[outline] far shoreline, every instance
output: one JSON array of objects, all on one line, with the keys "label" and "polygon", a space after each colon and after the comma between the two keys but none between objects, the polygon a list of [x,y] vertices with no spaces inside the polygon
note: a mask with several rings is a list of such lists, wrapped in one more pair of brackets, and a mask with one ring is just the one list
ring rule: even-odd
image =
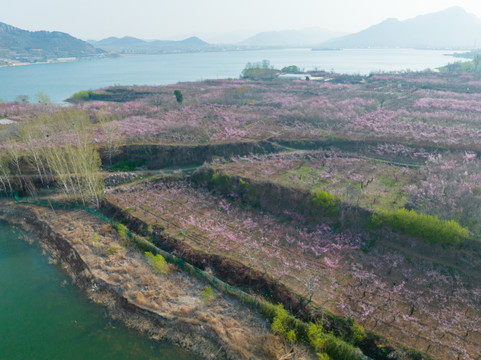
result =
[{"label": "far shoreline", "polygon": [[237,52],[256,51],[295,50],[293,49],[302,50],[309,49],[314,52],[322,52],[350,50],[405,50],[428,51],[447,51],[443,56],[465,58],[459,55],[461,55],[472,50],[473,49],[446,49],[414,48],[330,48],[326,48],[326,49],[304,46],[297,47],[291,46],[286,47],[269,47],[234,49],[225,50],[221,49],[209,51],[185,51],[177,52],[155,53],[141,53],[129,54],[125,53],[115,54],[108,54],[103,56],[91,57],[84,57],[60,58],[50,59],[46,61],[38,62],[16,62],[9,59],[0,58],[0,62],[12,62],[9,64],[0,65],[0,68],[33,65],[37,65],[63,63],[96,60],[120,58],[127,58],[147,56],[177,55],[184,54],[214,53]]}]

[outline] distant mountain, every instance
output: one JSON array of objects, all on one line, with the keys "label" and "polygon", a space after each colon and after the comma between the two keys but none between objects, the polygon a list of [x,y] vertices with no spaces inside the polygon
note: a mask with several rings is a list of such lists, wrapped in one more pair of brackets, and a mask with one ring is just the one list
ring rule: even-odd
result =
[{"label": "distant mountain", "polygon": [[259,46],[266,47],[270,46],[275,47],[308,47],[318,45],[326,40],[338,37],[345,34],[338,32],[334,32],[329,30],[317,28],[306,28],[308,29],[296,30],[289,30],[265,32],[257,34],[240,43],[241,45],[252,46]]},{"label": "distant mountain", "polygon": [[97,55],[101,52],[88,43],[62,32],[35,31],[33,32],[24,30],[0,22],[0,58],[7,59],[30,62],[41,61],[51,59],[71,57],[87,57]]},{"label": "distant mountain", "polygon": [[468,13],[460,7],[455,6],[439,12],[419,16],[403,21],[391,18],[357,33],[324,42],[321,46],[336,48],[423,48],[463,49],[481,46],[481,20],[474,15]]},{"label": "distant mountain", "polygon": [[190,52],[206,50],[210,47],[210,44],[196,37],[191,37],[181,41],[159,40],[147,41],[132,37],[126,37],[120,38],[114,37],[110,37],[99,41],[89,41],[92,46],[108,52],[126,54],[124,53],[143,54],[170,53],[173,52]]},{"label": "distant mountain", "polygon": [[111,37],[98,41],[89,41],[91,44],[99,48],[106,47],[123,47],[140,46],[145,43],[145,41],[132,37],[125,36],[127,37],[119,38],[115,37]]}]

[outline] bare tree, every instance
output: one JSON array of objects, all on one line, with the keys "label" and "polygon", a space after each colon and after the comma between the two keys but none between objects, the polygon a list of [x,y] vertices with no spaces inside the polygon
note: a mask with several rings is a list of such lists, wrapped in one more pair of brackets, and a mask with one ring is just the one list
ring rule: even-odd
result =
[{"label": "bare tree", "polygon": [[300,272],[302,272],[302,276],[294,276],[294,278],[303,284],[306,294],[307,304],[311,303],[313,297],[321,288],[321,278],[320,274],[313,272],[310,268],[305,268]]},{"label": "bare tree", "polygon": [[119,146],[121,138],[118,123],[114,122],[112,118],[102,114],[99,114],[97,118],[101,127],[104,138],[105,150],[106,155],[111,166],[113,156],[119,152]]}]

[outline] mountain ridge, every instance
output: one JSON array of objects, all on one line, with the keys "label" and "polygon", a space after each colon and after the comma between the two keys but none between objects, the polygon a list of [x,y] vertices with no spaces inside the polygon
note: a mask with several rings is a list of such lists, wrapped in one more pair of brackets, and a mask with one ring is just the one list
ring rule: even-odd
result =
[{"label": "mountain ridge", "polygon": [[30,62],[42,61],[52,59],[71,57],[87,57],[99,55],[103,52],[97,49],[88,43],[63,32],[55,31],[32,31],[24,30],[8,24],[0,22],[0,48],[2,52],[0,56],[5,59]]},{"label": "mountain ridge", "polygon": [[240,45],[255,46],[270,46],[274,47],[291,46],[301,47],[302,46],[313,46],[318,45],[322,42],[345,34],[342,33],[320,28],[305,28],[307,29],[293,30],[270,31],[258,33],[239,43]]},{"label": "mountain ridge", "polygon": [[403,21],[394,18],[390,18],[356,33],[323,42],[322,45],[327,47],[348,48],[406,48],[447,49],[463,49],[475,47],[481,44],[481,20],[474,15],[467,12],[459,6],[454,6],[438,12],[420,15]]},{"label": "mountain ridge", "polygon": [[212,46],[208,43],[195,36],[190,37],[183,40],[176,41],[172,40],[152,40],[148,41],[128,36],[120,38],[116,37],[111,37],[96,41],[89,41],[90,44],[105,51],[113,53],[140,53],[153,54],[158,53],[173,52],[196,51],[206,50]]}]

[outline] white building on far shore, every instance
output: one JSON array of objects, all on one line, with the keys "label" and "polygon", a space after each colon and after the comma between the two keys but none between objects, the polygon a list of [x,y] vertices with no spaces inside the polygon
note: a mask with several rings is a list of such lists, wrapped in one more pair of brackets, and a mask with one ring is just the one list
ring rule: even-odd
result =
[{"label": "white building on far shore", "polygon": [[9,119],[3,118],[5,119],[0,119],[0,125],[7,125],[17,123],[14,121]]}]

